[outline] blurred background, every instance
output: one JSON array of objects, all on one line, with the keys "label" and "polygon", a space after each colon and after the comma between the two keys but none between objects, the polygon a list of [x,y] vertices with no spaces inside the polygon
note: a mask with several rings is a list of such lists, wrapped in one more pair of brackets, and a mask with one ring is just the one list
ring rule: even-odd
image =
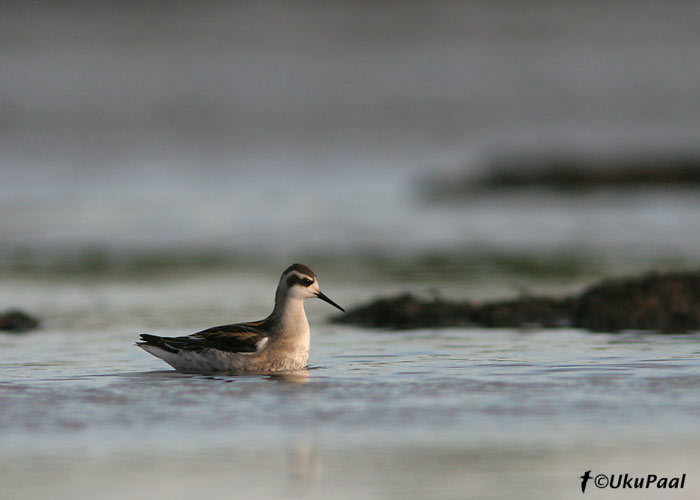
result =
[{"label": "blurred background", "polygon": [[[700,247],[700,210],[694,184],[700,183],[700,14],[694,2],[333,2],[78,2],[2,2],[0,21],[0,235],[0,262],[5,270],[38,266],[133,265],[137,259],[234,262],[255,257],[286,262],[303,258],[404,257],[431,254],[467,257],[574,255],[578,258],[694,259]],[[604,179],[583,190],[554,188],[541,177],[560,171],[622,171],[618,184]],[[532,173],[523,186],[493,186],[488,177],[518,170]],[[625,179],[640,169],[649,181],[625,186]],[[659,186],[653,174],[670,169],[674,181]]]},{"label": "blurred background", "polygon": [[585,472],[689,473],[687,496],[698,478],[688,464],[699,464],[697,334],[677,336],[469,329],[381,332],[323,322],[334,311],[315,300],[307,308],[314,335],[308,384],[291,385],[259,377],[199,377],[179,375],[131,345],[139,332],[180,335],[219,324],[258,319],[269,313],[279,273],[292,262],[302,261],[318,272],[324,291],[344,307],[404,288],[475,300],[531,292],[570,293],[598,278],[652,269],[695,268],[700,262],[700,11],[696,0],[652,1],[263,1],[4,1],[0,2],[0,310],[17,306],[41,318],[43,328],[27,335],[0,335],[0,437],[3,453],[0,477],[6,498],[126,498],[151,492],[154,498],[230,498],[233,484],[242,497],[385,498],[531,497],[556,499],[580,496],[578,477]]}]

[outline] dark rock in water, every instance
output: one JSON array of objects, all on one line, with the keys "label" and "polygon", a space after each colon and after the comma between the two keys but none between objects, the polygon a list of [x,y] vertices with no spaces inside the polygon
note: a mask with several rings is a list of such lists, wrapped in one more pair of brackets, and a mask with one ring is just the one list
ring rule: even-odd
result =
[{"label": "dark rock in water", "polygon": [[472,325],[479,325],[489,327],[519,327],[530,326],[559,327],[569,325],[572,305],[570,300],[535,297],[524,297],[512,300],[488,302],[483,304],[470,302],[449,301],[437,298],[429,299],[422,299],[411,294],[405,294],[392,298],[378,299],[366,305],[358,307],[341,316],[335,318],[336,322],[355,324],[364,326],[403,329],[427,327],[442,327]]},{"label": "dark rock in water", "polygon": [[544,327],[553,328],[571,326],[571,314],[573,303],[570,299],[558,299],[543,297],[524,296],[513,300],[488,302],[473,308],[472,323],[487,327]]},{"label": "dark rock in water", "polygon": [[374,327],[382,327],[402,329],[426,327],[463,325],[472,323],[472,304],[448,301],[436,298],[430,301],[420,299],[412,294],[404,294],[394,298],[378,299],[367,305],[358,307],[337,318],[338,322]]},{"label": "dark rock in water", "polygon": [[345,315],[334,318],[334,322],[399,329],[476,325],[484,327],[534,327],[551,328],[571,326],[597,331],[615,332],[622,330],[652,330],[664,332],[682,332],[700,329],[700,271],[668,274],[651,273],[641,277],[603,281],[587,289],[578,296],[561,298],[536,297],[526,296],[511,300],[480,303],[468,301],[448,301],[440,299],[422,299],[408,293],[392,298],[379,299],[351,310]]},{"label": "dark rock in water", "polygon": [[483,180],[483,186],[494,188],[540,187],[565,190],[578,189],[677,186],[685,187],[700,185],[700,159],[697,155],[666,157],[658,155],[649,155],[642,157],[601,158],[603,159],[552,156],[522,160],[512,158],[500,164],[496,163]]},{"label": "dark rock in water", "polygon": [[587,191],[601,189],[630,189],[672,187],[688,188],[700,186],[700,152],[680,152],[676,154],[648,153],[650,154],[600,156],[571,153],[525,153],[509,156],[496,156],[486,160],[481,175],[474,175],[473,168],[462,174],[426,177],[420,184],[425,195],[435,201],[473,196],[487,191],[503,189],[545,189],[555,191]]},{"label": "dark rock in water", "polygon": [[18,333],[28,331],[39,327],[40,322],[35,318],[19,310],[10,310],[0,313],[0,330],[5,331]]},{"label": "dark rock in water", "polygon": [[688,272],[684,273],[664,274],[653,273],[637,278],[607,280],[583,292],[576,300],[572,321],[574,326],[597,331],[616,331],[628,329],[639,330],[655,330],[665,332],[681,332],[700,329],[700,272]]}]

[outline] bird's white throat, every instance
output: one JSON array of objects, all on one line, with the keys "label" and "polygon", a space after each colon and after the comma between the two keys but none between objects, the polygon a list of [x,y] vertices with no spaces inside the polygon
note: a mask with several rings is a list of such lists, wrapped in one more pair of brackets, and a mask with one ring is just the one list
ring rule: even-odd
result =
[{"label": "bird's white throat", "polygon": [[285,296],[281,300],[276,301],[272,316],[275,320],[278,332],[285,337],[309,337],[309,326],[304,307],[304,300],[300,298]]}]

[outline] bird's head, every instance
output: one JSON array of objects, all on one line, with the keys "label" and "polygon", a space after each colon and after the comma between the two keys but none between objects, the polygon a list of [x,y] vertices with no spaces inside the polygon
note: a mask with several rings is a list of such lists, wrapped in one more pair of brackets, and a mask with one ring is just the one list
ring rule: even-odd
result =
[{"label": "bird's head", "polygon": [[315,274],[309,267],[302,264],[293,264],[282,273],[278,287],[278,294],[290,298],[302,300],[309,298],[318,298],[345,312],[343,308],[321,292],[318,280]]}]

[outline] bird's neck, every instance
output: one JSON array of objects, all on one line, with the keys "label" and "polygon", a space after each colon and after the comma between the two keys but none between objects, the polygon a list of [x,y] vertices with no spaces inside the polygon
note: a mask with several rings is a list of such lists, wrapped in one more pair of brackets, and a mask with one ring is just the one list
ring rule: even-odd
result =
[{"label": "bird's neck", "polygon": [[309,333],[309,327],[307,318],[305,312],[303,299],[299,298],[294,298],[278,293],[276,297],[274,309],[270,317],[275,325],[278,332],[287,336],[299,336],[308,337]]},{"label": "bird's neck", "polygon": [[305,312],[303,299],[291,296],[279,286],[275,299],[275,306],[269,318],[270,342],[265,351],[269,357],[282,360],[289,369],[298,369],[307,365],[310,347],[310,330]]}]

